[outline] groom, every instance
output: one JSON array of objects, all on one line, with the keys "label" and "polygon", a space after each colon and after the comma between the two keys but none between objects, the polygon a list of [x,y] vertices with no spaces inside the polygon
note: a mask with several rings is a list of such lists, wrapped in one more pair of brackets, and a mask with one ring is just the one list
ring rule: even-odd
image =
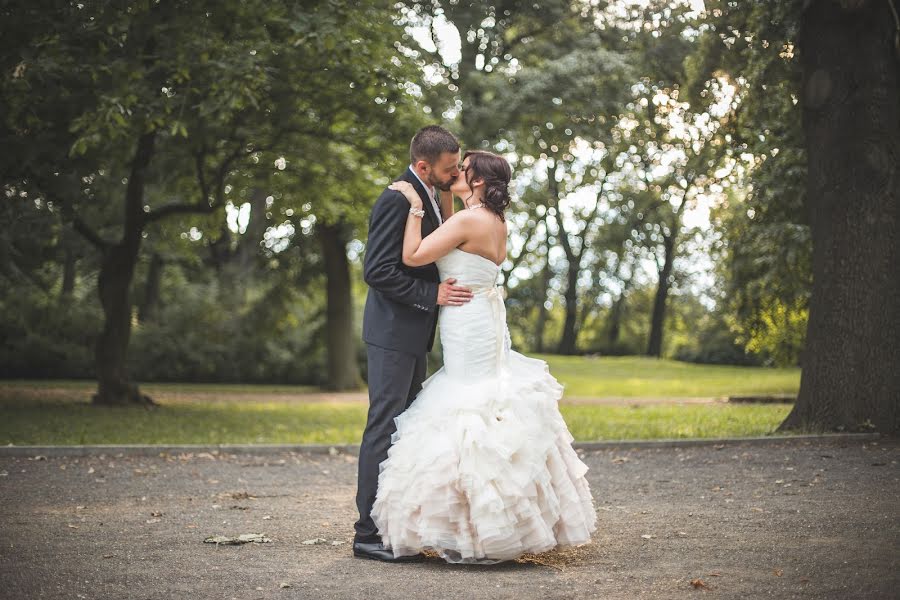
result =
[{"label": "groom", "polygon": [[[366,343],[368,365],[369,409],[358,462],[358,487],[356,501],[360,516],[356,523],[353,550],[354,556],[393,562],[406,562],[423,559],[423,555],[406,556],[395,559],[391,550],[385,549],[370,514],[376,496],[380,463],[386,459],[395,427],[394,419],[410,405],[420,390],[426,374],[426,353],[432,349],[437,321],[438,305],[458,305],[470,300],[473,294],[466,288],[454,285],[454,278],[441,282],[435,263],[417,267],[408,267],[402,263],[402,243],[410,207],[402,193],[386,189],[377,200],[372,210],[369,223],[369,234],[364,263],[364,278],[369,287],[363,319],[363,338]],[[412,184],[422,199],[426,215],[421,221],[423,239],[442,224],[439,190],[449,191],[451,184],[459,174],[460,146],[454,135],[442,127],[434,125],[423,128],[413,137],[410,147],[411,166],[397,179]]]}]

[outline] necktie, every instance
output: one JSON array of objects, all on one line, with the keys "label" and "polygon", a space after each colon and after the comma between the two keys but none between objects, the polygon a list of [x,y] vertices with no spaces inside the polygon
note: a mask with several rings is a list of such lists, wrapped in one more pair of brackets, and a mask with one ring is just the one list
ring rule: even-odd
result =
[{"label": "necktie", "polygon": [[435,188],[432,196],[431,197],[437,219],[439,225],[442,224],[442,219],[439,200],[438,195],[437,188]]}]

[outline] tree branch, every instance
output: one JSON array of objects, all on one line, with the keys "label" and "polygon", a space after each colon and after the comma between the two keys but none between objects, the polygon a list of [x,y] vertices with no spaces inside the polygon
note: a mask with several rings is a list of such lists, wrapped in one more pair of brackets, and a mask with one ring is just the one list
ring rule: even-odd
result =
[{"label": "tree branch", "polygon": [[559,238],[567,257],[570,262],[575,261],[575,255],[572,248],[566,231],[564,222],[559,205],[559,192],[558,183],[555,178],[555,162],[552,166],[548,165],[548,183],[556,219],[559,230]]},{"label": "tree branch", "polygon": [[154,222],[175,214],[196,213],[205,214],[209,214],[213,212],[222,205],[217,202],[210,204],[207,202],[195,203],[170,204],[145,214],[144,222],[149,223]]},{"label": "tree branch", "polygon": [[115,244],[102,238],[78,215],[70,207],[68,216],[73,225],[73,228],[99,250],[103,253]]}]

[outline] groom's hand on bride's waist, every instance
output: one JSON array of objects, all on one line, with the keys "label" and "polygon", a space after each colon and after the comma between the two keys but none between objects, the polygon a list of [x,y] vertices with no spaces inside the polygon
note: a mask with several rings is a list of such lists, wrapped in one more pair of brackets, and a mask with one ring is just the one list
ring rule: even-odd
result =
[{"label": "groom's hand on bride's waist", "polygon": [[470,301],[473,296],[473,292],[468,287],[453,285],[458,281],[454,278],[448,278],[439,285],[437,304],[447,306],[460,306]]}]

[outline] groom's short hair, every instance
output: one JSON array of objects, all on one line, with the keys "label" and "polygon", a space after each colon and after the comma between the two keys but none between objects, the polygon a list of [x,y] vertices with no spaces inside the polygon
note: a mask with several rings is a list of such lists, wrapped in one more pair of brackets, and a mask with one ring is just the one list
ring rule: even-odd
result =
[{"label": "groom's short hair", "polygon": [[430,125],[419,130],[412,139],[410,145],[410,159],[413,166],[419,159],[434,164],[443,152],[454,153],[460,151],[460,146],[456,137],[448,130],[438,125]]}]

